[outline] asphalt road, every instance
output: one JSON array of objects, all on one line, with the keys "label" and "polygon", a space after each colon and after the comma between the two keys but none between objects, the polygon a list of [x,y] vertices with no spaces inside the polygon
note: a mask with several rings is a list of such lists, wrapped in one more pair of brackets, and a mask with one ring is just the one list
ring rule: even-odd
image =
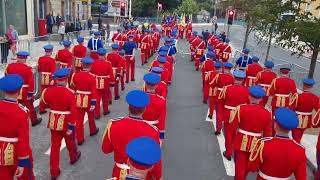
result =
[{"label": "asphalt road", "polygon": [[[163,146],[163,179],[169,180],[230,180],[234,177],[227,176],[217,139],[213,132],[213,128],[212,123],[205,121],[208,107],[202,103],[201,84],[201,76],[199,72],[194,71],[194,65],[190,61],[188,46],[185,40],[180,40],[178,46],[178,53],[173,78],[173,82],[169,89],[169,93],[167,101],[167,114],[166,139]],[[127,115],[127,106],[124,100],[125,95],[128,90],[136,89],[140,89],[143,83],[142,77],[149,65],[141,66],[138,59],[136,66],[136,81],[126,85],[125,91],[121,92],[121,99],[113,102],[110,108],[111,114],[95,121],[100,130],[99,134],[94,137],[89,137],[88,126],[86,123],[85,136],[86,140],[84,144],[78,148],[82,153],[81,159],[73,166],[69,165],[69,160],[66,148],[62,149],[60,158],[61,172],[60,180],[103,180],[111,177],[111,173],[113,165],[113,154],[106,155],[102,153],[101,148],[102,136],[109,119]],[[50,148],[50,132],[46,127],[48,118],[48,114],[42,115],[44,121],[39,126],[31,128],[31,140],[33,151],[35,168],[34,169],[37,179],[44,180],[50,179],[49,162],[49,156],[44,153]],[[235,40],[231,37],[232,42],[239,44],[241,40],[236,39],[241,34],[241,30],[233,29]],[[255,179],[255,175],[251,173],[247,179],[251,180]]]}]

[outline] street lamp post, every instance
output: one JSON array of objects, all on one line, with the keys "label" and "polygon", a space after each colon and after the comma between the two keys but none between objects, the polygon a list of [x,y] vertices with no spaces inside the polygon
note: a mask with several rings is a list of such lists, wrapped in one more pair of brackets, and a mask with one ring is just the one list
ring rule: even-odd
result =
[{"label": "street lamp post", "polygon": [[129,0],[129,6],[130,4],[129,9],[129,18],[133,17],[132,16],[132,0]]}]

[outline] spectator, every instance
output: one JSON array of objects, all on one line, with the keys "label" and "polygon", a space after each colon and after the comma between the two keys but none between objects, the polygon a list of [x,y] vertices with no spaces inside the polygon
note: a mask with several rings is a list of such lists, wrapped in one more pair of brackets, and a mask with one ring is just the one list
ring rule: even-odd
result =
[{"label": "spectator", "polygon": [[110,29],[110,25],[108,22],[106,25],[106,30],[107,36],[106,37],[106,41],[109,41],[111,28]]},{"label": "spectator", "polygon": [[92,18],[91,17],[89,18],[87,24],[88,22],[88,28],[91,32],[92,30],[93,25],[92,22]]},{"label": "spectator", "polygon": [[51,34],[52,32],[53,24],[54,26],[55,22],[53,15],[49,13],[46,17],[47,31],[47,33]]},{"label": "spectator", "polygon": [[81,24],[79,18],[78,18],[75,23],[75,31],[81,31],[82,29]]},{"label": "spectator", "polygon": [[63,21],[62,17],[58,14],[57,13],[56,20],[56,24],[59,30],[60,25]]},{"label": "spectator", "polygon": [[14,57],[16,56],[17,47],[16,47],[18,39],[19,39],[18,34],[19,33],[15,30],[13,25],[9,25],[9,28],[7,34],[9,38],[10,40],[11,38],[12,43],[10,48]]},{"label": "spectator", "polygon": [[212,19],[212,25],[214,30],[214,34],[216,34],[218,27],[218,21],[217,16],[213,16]]},{"label": "spectator", "polygon": [[10,46],[12,45],[12,41],[7,34],[4,34],[3,37],[2,41],[4,42],[0,43],[1,47],[0,46],[1,56],[1,62],[2,64],[6,64],[7,62],[7,60],[9,53]]},{"label": "spectator", "polygon": [[100,29],[102,40],[105,41],[106,39],[106,24],[103,24],[102,28]]},{"label": "spectator", "polygon": [[223,42],[225,42],[226,36],[225,32],[223,30],[220,34],[220,36],[223,40]]},{"label": "spectator", "polygon": [[64,22],[61,22],[58,30],[58,34],[62,35],[61,36],[61,37],[60,43],[61,45],[64,40],[64,36],[66,32],[66,31],[65,27]]},{"label": "spectator", "polygon": [[99,31],[102,27],[102,20],[99,16],[98,21],[98,29]]},{"label": "spectator", "polygon": [[209,36],[210,32],[209,34],[208,30],[204,31],[202,33],[205,43],[207,44],[207,43]]}]

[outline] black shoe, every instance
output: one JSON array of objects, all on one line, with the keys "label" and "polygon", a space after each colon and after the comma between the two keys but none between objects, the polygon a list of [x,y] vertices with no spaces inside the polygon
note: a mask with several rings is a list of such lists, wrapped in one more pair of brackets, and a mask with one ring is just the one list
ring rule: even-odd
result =
[{"label": "black shoe", "polygon": [[80,158],[81,156],[81,152],[79,151],[76,159],[72,161],[70,161],[70,165],[71,163],[72,165],[76,163]]},{"label": "black shoe", "polygon": [[228,161],[231,161],[231,157],[227,157],[226,154],[226,150],[225,152],[224,150],[223,155]]},{"label": "black shoe", "polygon": [[219,131],[215,131],[215,135],[220,135],[222,133]]},{"label": "black shoe", "polygon": [[112,105],[112,101],[109,101],[109,105]]},{"label": "black shoe", "polygon": [[110,111],[108,111],[106,112],[103,113],[104,116],[110,114]]},{"label": "black shoe", "polygon": [[210,115],[208,115],[208,118],[212,119],[213,117]]},{"label": "black shoe", "polygon": [[203,100],[203,103],[206,104],[207,104],[207,101]]},{"label": "black shoe", "polygon": [[38,113],[41,115],[47,113],[47,111],[45,110]]},{"label": "black shoe", "polygon": [[124,91],[125,89],[126,88],[121,88],[121,91]]},{"label": "black shoe", "polygon": [[36,126],[42,122],[42,118],[38,118],[37,121],[38,122],[32,123],[32,126]]},{"label": "black shoe", "polygon": [[95,117],[96,120],[99,120],[100,119],[100,115],[99,117]]},{"label": "black shoe", "polygon": [[135,81],[135,79],[130,80],[133,81]]},{"label": "black shoe", "polygon": [[115,100],[119,100],[120,98],[120,96],[117,96],[113,99]]},{"label": "black shoe", "polygon": [[57,180],[57,177],[51,177],[51,180]]},{"label": "black shoe", "polygon": [[84,143],[84,139],[83,141],[79,142],[78,143],[79,147],[80,146]]},{"label": "black shoe", "polygon": [[99,132],[99,128],[96,128],[95,132],[91,134],[90,135],[90,136],[94,136]]}]

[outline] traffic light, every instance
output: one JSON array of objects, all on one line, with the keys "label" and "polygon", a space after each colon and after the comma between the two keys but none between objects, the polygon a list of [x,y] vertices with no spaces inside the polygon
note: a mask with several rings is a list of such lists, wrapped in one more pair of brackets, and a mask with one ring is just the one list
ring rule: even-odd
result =
[{"label": "traffic light", "polygon": [[120,16],[125,16],[125,3],[123,2],[121,2],[120,7]]},{"label": "traffic light", "polygon": [[228,10],[228,24],[231,25],[233,24],[234,17],[235,15],[235,11],[233,10]]}]

